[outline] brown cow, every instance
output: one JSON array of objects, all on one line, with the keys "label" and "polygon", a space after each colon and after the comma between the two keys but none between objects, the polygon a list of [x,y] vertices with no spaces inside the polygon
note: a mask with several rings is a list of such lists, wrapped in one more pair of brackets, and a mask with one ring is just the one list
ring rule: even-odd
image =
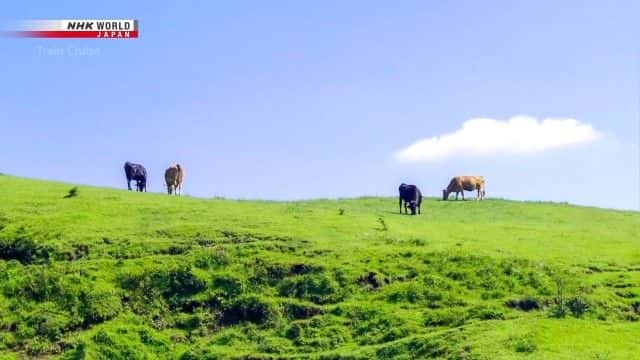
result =
[{"label": "brown cow", "polygon": [[181,191],[184,178],[184,168],[180,164],[176,164],[169,167],[165,172],[165,180],[167,187],[168,194],[181,195]]},{"label": "brown cow", "polygon": [[483,200],[485,197],[485,179],[481,176],[457,176],[452,178],[447,188],[443,190],[443,200],[448,200],[450,194],[454,192],[456,193],[456,201],[458,198],[458,193],[462,193],[462,198],[464,201],[464,191],[472,191],[477,190],[476,200]]}]

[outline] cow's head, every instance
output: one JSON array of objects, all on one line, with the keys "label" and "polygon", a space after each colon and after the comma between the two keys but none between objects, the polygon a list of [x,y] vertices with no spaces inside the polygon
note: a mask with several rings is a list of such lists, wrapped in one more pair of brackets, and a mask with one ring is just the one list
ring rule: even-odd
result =
[{"label": "cow's head", "polygon": [[411,214],[413,215],[417,214],[416,213],[417,204],[416,201],[410,201],[408,205],[409,209],[411,210]]},{"label": "cow's head", "polygon": [[449,193],[448,193],[447,189],[444,189],[442,190],[443,196],[442,200],[447,200],[448,198]]}]

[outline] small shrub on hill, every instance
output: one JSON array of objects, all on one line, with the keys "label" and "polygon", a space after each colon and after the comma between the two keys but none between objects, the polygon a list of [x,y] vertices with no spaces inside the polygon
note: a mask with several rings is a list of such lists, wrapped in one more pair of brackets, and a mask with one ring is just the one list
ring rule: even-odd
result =
[{"label": "small shrub on hill", "polygon": [[388,280],[382,276],[378,273],[373,271],[369,271],[369,272],[360,276],[357,281],[359,285],[364,287],[369,290],[375,290],[383,286],[384,283],[388,283]]},{"label": "small shrub on hill", "polygon": [[245,290],[245,285],[243,279],[234,275],[230,274],[216,275],[211,282],[212,290],[222,298],[227,300],[233,298],[237,297],[242,294]]},{"label": "small shrub on hill", "polygon": [[383,232],[387,232],[389,230],[388,225],[384,217],[380,216],[379,218],[378,216],[378,223],[380,224],[380,228],[378,229],[376,229]]},{"label": "small shrub on hill", "polygon": [[527,311],[538,310],[542,307],[539,300],[532,297],[525,297],[520,299],[512,299],[505,302],[505,305],[511,308],[523,311]]},{"label": "small shrub on hill", "polygon": [[323,308],[314,304],[307,303],[294,300],[288,300],[283,303],[283,309],[284,315],[291,319],[307,319],[315,316],[324,312]]},{"label": "small shrub on hill", "polygon": [[511,336],[508,341],[515,352],[522,353],[531,353],[537,350],[537,346],[531,334],[523,334],[519,335]]},{"label": "small shrub on hill", "polygon": [[207,269],[216,268],[230,264],[230,257],[226,250],[222,247],[217,247],[219,248],[208,249],[200,251],[195,256],[194,263],[196,267],[203,269]]},{"label": "small shrub on hill", "polygon": [[72,187],[64,197],[65,198],[72,198],[78,196],[78,188],[76,187]]},{"label": "small shrub on hill", "polygon": [[223,309],[221,322],[226,325],[230,325],[244,322],[248,322],[258,324],[271,323],[277,321],[281,315],[280,309],[277,303],[269,299],[259,297],[254,295],[253,295],[236,298],[230,305]]},{"label": "small shrub on hill", "polygon": [[62,282],[64,273],[60,272],[55,269],[50,269],[42,267],[34,267],[28,271],[23,268],[18,268],[11,274],[12,281],[4,283],[4,294],[11,298],[19,298],[23,300],[30,300],[38,302],[53,301],[62,297],[64,287]]},{"label": "small shrub on hill", "polygon": [[471,308],[469,312],[469,316],[475,319],[486,320],[501,320],[506,319],[502,308],[498,307],[494,305],[489,305],[485,304]]},{"label": "small shrub on hill", "polygon": [[287,278],[278,286],[280,296],[293,297],[308,300],[318,304],[334,303],[342,299],[343,295],[340,287],[336,281],[331,277],[324,273],[318,274],[309,274]]},{"label": "small shrub on hill", "polygon": [[187,266],[179,266],[175,268],[170,268],[148,269],[141,273],[137,274],[126,273],[121,276],[120,283],[125,290],[134,291],[143,298],[149,300],[156,300],[158,296],[166,299],[171,307],[175,308],[181,306],[183,301],[192,295],[202,291],[206,288],[206,282],[195,275],[191,267]]},{"label": "small shrub on hill", "polygon": [[589,308],[590,306],[586,301],[584,297],[580,296],[575,296],[567,299],[566,305],[569,310],[573,316],[578,317],[582,317]]},{"label": "small shrub on hill", "polygon": [[469,316],[463,308],[454,308],[448,308],[432,310],[427,312],[424,317],[424,324],[427,326],[443,326],[456,327],[464,324]]},{"label": "small shrub on hill", "polygon": [[295,321],[286,328],[284,336],[292,341],[297,346],[308,351],[313,351],[334,349],[339,346],[352,340],[349,330],[339,323],[337,319],[331,316],[322,316],[305,321]]},{"label": "small shrub on hill", "polygon": [[24,227],[20,227],[13,234],[6,234],[0,238],[0,259],[5,260],[16,260],[23,264],[43,263],[48,261],[51,251],[48,247],[42,246],[31,238]]},{"label": "small shrub on hill", "polygon": [[83,325],[85,326],[102,322],[113,318],[119,314],[122,309],[122,302],[120,296],[114,288],[102,283],[94,283],[90,287],[85,287],[78,295],[79,305],[78,310],[83,319]]}]

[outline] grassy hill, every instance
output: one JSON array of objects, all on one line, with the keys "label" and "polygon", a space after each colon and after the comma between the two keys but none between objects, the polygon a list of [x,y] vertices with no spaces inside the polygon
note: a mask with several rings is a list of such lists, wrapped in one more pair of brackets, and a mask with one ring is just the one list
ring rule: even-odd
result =
[{"label": "grassy hill", "polygon": [[234,357],[259,358],[418,358],[431,357],[463,359],[629,359],[640,355],[640,213],[556,204],[499,200],[446,202],[427,198],[421,216],[398,215],[395,198],[368,198],[290,202],[208,200],[80,186],[70,194],[73,185],[0,176],[0,358],[57,357],[72,359],[151,359],[155,358],[208,359]]}]

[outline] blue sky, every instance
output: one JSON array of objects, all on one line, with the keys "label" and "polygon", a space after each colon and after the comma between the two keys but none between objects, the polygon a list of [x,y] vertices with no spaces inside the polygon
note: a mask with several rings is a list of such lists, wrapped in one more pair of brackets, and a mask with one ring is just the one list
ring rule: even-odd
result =
[{"label": "blue sky", "polygon": [[[0,91],[0,172],[23,176],[125,188],[122,165],[127,159],[147,166],[150,191],[163,191],[162,173],[169,164],[180,161],[186,168],[185,192],[199,197],[220,196],[239,198],[289,199],[396,194],[399,182],[416,183],[426,195],[438,196],[450,177],[457,174],[483,174],[487,180],[487,197],[561,201],[614,208],[639,209],[640,71],[637,18],[640,8],[637,2],[538,1],[534,2],[320,1],[156,2],[152,5],[127,1],[89,2],[83,1],[51,2],[20,1],[3,4],[0,22],[35,19],[139,18],[140,40],[88,40],[0,39],[0,60],[3,82]],[[418,141],[457,132],[468,119],[485,118],[503,121],[522,115],[540,120],[548,118],[573,119],[597,132],[595,140],[564,147],[522,153],[505,151],[453,156],[437,160],[401,161],[396,154]],[[72,55],[70,49],[89,49],[93,56]]]}]

